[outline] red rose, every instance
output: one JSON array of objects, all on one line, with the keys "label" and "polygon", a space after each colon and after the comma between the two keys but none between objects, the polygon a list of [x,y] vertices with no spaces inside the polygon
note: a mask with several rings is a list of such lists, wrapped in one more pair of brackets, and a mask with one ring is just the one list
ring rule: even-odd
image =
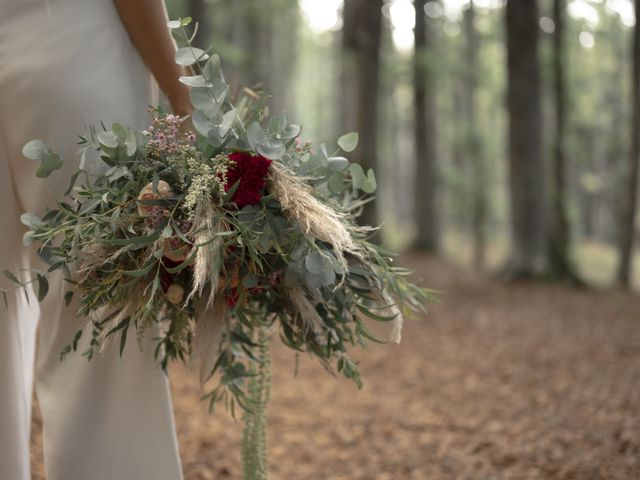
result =
[{"label": "red rose", "polygon": [[227,191],[240,179],[240,183],[231,200],[241,208],[247,205],[254,205],[259,203],[266,184],[266,178],[272,161],[262,156],[244,152],[234,152],[228,156],[232,162],[227,173],[227,182],[225,186],[225,191]]}]

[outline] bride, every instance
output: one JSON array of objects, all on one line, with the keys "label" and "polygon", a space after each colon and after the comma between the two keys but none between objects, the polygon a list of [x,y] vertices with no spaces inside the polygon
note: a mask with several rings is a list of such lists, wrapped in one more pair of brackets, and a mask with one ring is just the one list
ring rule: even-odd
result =
[{"label": "bride", "polygon": [[[77,135],[87,125],[109,124],[116,119],[136,129],[144,128],[148,119],[147,106],[155,103],[150,71],[171,104],[174,113],[184,115],[191,111],[187,88],[177,81],[184,73],[174,62],[174,45],[166,26],[166,13],[161,0],[0,0],[0,263],[0,270],[46,269],[33,253],[22,246],[23,229],[19,220],[21,212],[40,212],[67,189],[73,165],[68,165],[45,181],[35,176],[36,163],[22,157],[21,148],[31,138],[41,138],[71,159],[76,149]],[[21,292],[12,292],[0,310],[0,479],[29,480],[29,440],[32,387],[34,383],[44,421],[44,451],[47,480],[176,480],[182,478],[169,390],[165,375],[154,362],[151,344],[141,351],[130,341],[122,360],[114,354],[88,361],[77,353],[60,362],[60,353],[82,321],[74,316],[74,305],[64,306],[62,278],[51,278],[52,293],[41,305],[34,301],[28,303]]]}]

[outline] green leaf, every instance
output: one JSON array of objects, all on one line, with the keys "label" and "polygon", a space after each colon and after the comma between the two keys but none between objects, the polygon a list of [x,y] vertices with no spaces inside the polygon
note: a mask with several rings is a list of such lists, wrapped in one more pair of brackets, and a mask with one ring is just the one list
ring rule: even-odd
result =
[{"label": "green leaf", "polygon": [[130,157],[131,157],[136,153],[137,147],[137,142],[135,134],[133,131],[129,130],[127,133],[124,144],[125,144],[126,150],[126,154]]},{"label": "green leaf", "polygon": [[213,102],[214,98],[209,88],[201,87],[195,87],[190,90],[189,94],[191,102],[194,107],[198,109],[204,110],[210,106]]},{"label": "green leaf", "polygon": [[197,132],[204,136],[208,136],[210,131],[217,126],[200,110],[195,110],[192,115],[192,122]]},{"label": "green leaf", "polygon": [[269,128],[269,133],[276,134],[281,134],[288,125],[288,120],[286,112],[282,111],[279,115],[273,116],[270,121]]},{"label": "green leaf", "polygon": [[300,134],[301,130],[301,126],[293,124],[290,124],[286,126],[286,128],[281,132],[280,136],[283,140],[287,141],[297,137]]},{"label": "green leaf", "polygon": [[362,189],[367,179],[366,175],[365,175],[364,171],[360,165],[356,163],[352,163],[349,167],[349,170],[351,174],[354,189]]},{"label": "green leaf", "polygon": [[4,276],[13,282],[19,285],[23,285],[22,284],[13,273],[7,270],[4,270],[3,272]]},{"label": "green leaf", "polygon": [[375,336],[375,334],[369,330],[363,322],[357,322],[356,329],[359,334],[368,339],[376,343],[382,344],[387,343]]},{"label": "green leaf", "polygon": [[42,161],[47,157],[49,150],[47,146],[42,140],[38,139],[34,139],[25,144],[22,150],[22,152],[25,157],[33,160]]},{"label": "green leaf", "polygon": [[258,122],[252,122],[247,129],[247,137],[250,145],[253,150],[257,151],[259,145],[268,141],[267,135]]},{"label": "green leaf", "polygon": [[278,160],[286,153],[286,149],[282,141],[274,140],[270,141],[265,132],[258,122],[251,123],[247,129],[247,137],[252,149],[265,157],[272,160]]},{"label": "green leaf", "polygon": [[184,47],[177,49],[175,55],[175,62],[180,65],[185,66],[189,66],[201,61],[207,60],[209,57],[207,53],[203,50],[195,47]]},{"label": "green leaf", "polygon": [[74,294],[74,292],[72,291],[67,291],[64,296],[65,306],[69,306],[73,298]]},{"label": "green leaf", "polygon": [[196,75],[194,76],[183,76],[179,77],[179,81],[184,84],[191,87],[210,87],[212,84],[208,83],[202,75]]},{"label": "green leaf", "polygon": [[36,176],[40,178],[45,178],[49,176],[52,172],[61,168],[64,164],[61,158],[57,154],[53,153],[49,153],[44,160],[36,172]]},{"label": "green leaf", "polygon": [[257,151],[259,154],[271,160],[278,160],[286,154],[286,150],[285,146],[281,143],[271,142],[267,144],[262,144],[258,146]]},{"label": "green leaf", "polygon": [[345,169],[349,166],[349,162],[346,158],[342,157],[331,157],[333,158],[329,158],[329,167],[332,171],[336,172],[337,171],[341,171]]},{"label": "green leaf", "polygon": [[112,126],[112,131],[116,138],[118,142],[118,144],[123,144],[127,135],[127,129],[122,125],[118,123],[113,123]]},{"label": "green leaf", "polygon": [[345,189],[344,179],[343,175],[339,172],[334,172],[330,177],[327,183],[329,189],[332,193],[337,195],[343,193]]},{"label": "green leaf", "polygon": [[154,259],[150,259],[143,267],[138,270],[124,270],[122,274],[133,277],[142,277],[147,275],[157,263]]},{"label": "green leaf", "polygon": [[301,162],[300,174],[305,175],[313,171],[322,165],[322,157],[316,154],[312,154],[306,161]]},{"label": "green leaf", "polygon": [[26,231],[23,235],[22,241],[24,246],[29,246],[33,244],[34,242],[33,233],[35,232],[30,231]]},{"label": "green leaf", "polygon": [[38,285],[38,301],[41,302],[44,300],[49,290],[49,283],[47,279],[44,275],[39,274],[37,275]]},{"label": "green leaf", "polygon": [[36,229],[42,226],[42,222],[39,217],[31,213],[23,213],[20,218],[22,224],[32,229]]},{"label": "green leaf", "polygon": [[377,184],[374,172],[371,168],[367,173],[367,178],[362,188],[362,190],[366,193],[373,193],[375,192],[377,188]]},{"label": "green leaf", "polygon": [[308,272],[315,275],[319,275],[324,269],[324,265],[326,260],[324,256],[320,252],[316,251],[312,251],[305,259],[305,266]]},{"label": "green leaf", "polygon": [[323,286],[326,286],[334,284],[336,280],[336,274],[333,268],[329,268],[327,269],[325,264],[325,268],[320,274],[320,276]]},{"label": "green leaf", "polygon": [[118,141],[116,135],[113,131],[102,131],[97,134],[98,140],[101,146],[111,149],[114,149],[118,147]]},{"label": "green leaf", "polygon": [[209,87],[209,90],[213,95],[217,103],[222,104],[224,101],[230,89],[230,86],[221,80],[216,78],[211,80],[211,87]]},{"label": "green leaf", "polygon": [[328,161],[329,157],[326,147],[327,146],[323,143],[321,143],[319,149],[319,154],[324,161]]},{"label": "green leaf", "polygon": [[238,179],[225,193],[223,197],[222,196],[222,201],[225,203],[231,201],[235,193],[239,187],[241,179]]},{"label": "green leaf", "polygon": [[344,151],[348,153],[354,151],[357,147],[359,140],[359,134],[356,132],[350,132],[340,137],[337,142],[339,147]]},{"label": "green leaf", "polygon": [[209,59],[203,68],[202,73],[209,81],[213,81],[214,79],[218,79],[224,82],[224,77],[222,72],[220,58],[217,54],[213,54]]}]

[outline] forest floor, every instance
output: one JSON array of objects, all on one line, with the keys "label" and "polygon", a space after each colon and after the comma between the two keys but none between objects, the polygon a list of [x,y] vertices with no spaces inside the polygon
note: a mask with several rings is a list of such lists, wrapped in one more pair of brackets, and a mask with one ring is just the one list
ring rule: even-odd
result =
[{"label": "forest floor", "polygon": [[[613,290],[578,290],[563,286],[501,282],[488,276],[464,272],[442,262],[419,256],[405,256],[402,261],[416,270],[426,285],[444,291],[440,303],[431,307],[428,319],[407,323],[402,345],[373,345],[355,357],[361,359],[365,388],[359,391],[346,380],[332,378],[314,362],[303,357],[297,378],[293,377],[294,356],[282,347],[273,347],[273,397],[269,411],[269,445],[271,478],[278,480],[583,479],[640,479],[640,296]],[[211,417],[200,395],[196,374],[181,366],[172,370],[175,413],[186,480],[240,479],[240,425],[221,410]],[[41,480],[40,422],[36,412],[33,440],[34,479]]]}]

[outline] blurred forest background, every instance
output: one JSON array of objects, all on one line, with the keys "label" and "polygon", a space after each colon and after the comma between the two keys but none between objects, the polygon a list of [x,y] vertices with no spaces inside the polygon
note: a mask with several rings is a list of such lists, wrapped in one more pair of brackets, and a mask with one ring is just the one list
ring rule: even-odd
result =
[{"label": "blurred forest background", "polygon": [[[399,259],[429,286],[443,292],[441,303],[430,305],[428,317],[408,323],[400,346],[374,345],[356,352],[366,385],[360,392],[345,380],[333,378],[305,355],[297,362],[288,348],[273,345],[273,397],[269,411],[270,478],[291,480],[640,479],[640,295],[618,287],[640,286],[640,261],[633,259],[640,136],[640,32],[632,0],[168,0],[171,17],[191,16],[200,22],[200,44],[213,42],[235,89],[260,84],[273,94],[272,110],[286,109],[308,139],[331,144],[345,131],[359,130],[361,142],[354,159],[376,169],[380,194],[365,220],[383,224],[382,239],[404,255]],[[185,480],[241,479],[240,428],[227,414],[208,415],[196,369],[175,364],[170,377]],[[41,419],[36,408],[32,440],[33,480],[43,480]],[[495,272],[509,276],[570,282],[504,282]],[[608,288],[573,288],[582,282]]]},{"label": "blurred forest background", "polygon": [[383,225],[384,240],[395,250],[415,249],[434,252],[457,263],[479,269],[497,269],[513,276],[565,279],[603,285],[633,285],[633,244],[640,126],[638,64],[640,49],[632,0],[540,0],[536,1],[460,0],[168,0],[170,16],[192,16],[200,23],[199,44],[213,43],[223,62],[228,78],[236,87],[260,85],[273,95],[272,110],[286,109],[295,121],[302,124],[305,138],[330,143],[345,131],[358,130],[362,139],[354,159],[376,169],[379,187],[376,205],[365,213],[369,222]]}]

